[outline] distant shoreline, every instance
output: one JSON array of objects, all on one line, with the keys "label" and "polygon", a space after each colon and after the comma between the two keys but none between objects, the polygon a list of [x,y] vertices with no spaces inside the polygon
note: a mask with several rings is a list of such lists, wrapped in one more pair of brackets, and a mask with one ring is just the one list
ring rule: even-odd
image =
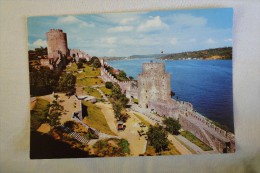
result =
[{"label": "distant shoreline", "polygon": [[159,54],[139,55],[134,55],[127,57],[102,57],[107,61],[124,60],[139,59],[143,59],[148,58],[152,59],[165,60],[232,60],[232,47],[224,47],[222,48],[218,48],[208,49],[196,51],[185,52],[177,53],[163,54]]}]

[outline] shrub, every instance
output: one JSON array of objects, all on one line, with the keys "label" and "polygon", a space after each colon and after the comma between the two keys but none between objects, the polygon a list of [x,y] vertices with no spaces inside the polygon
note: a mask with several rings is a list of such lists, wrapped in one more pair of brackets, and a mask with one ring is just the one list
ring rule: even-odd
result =
[{"label": "shrub", "polygon": [[105,85],[106,88],[111,89],[113,87],[113,83],[111,82],[106,82]]}]

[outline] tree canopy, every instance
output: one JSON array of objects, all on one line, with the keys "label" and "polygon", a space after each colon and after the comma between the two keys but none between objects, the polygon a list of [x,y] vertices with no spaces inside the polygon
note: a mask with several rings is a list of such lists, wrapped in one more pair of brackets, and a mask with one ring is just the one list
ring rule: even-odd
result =
[{"label": "tree canopy", "polygon": [[73,94],[75,91],[75,86],[76,78],[73,74],[69,73],[63,73],[60,78],[58,82],[58,87],[57,87],[59,91],[67,93],[69,95]]},{"label": "tree canopy", "polygon": [[146,134],[148,138],[147,140],[148,140],[149,145],[153,146],[155,148],[156,152],[160,152],[167,149],[167,148],[169,144],[169,140],[167,138],[167,132],[162,128],[164,127],[158,126],[150,126],[147,133]]},{"label": "tree canopy", "polygon": [[178,121],[173,119],[174,118],[168,117],[170,118],[166,118],[163,122],[166,126],[166,130],[170,133],[175,135],[179,134],[179,129],[180,131],[181,126]]}]

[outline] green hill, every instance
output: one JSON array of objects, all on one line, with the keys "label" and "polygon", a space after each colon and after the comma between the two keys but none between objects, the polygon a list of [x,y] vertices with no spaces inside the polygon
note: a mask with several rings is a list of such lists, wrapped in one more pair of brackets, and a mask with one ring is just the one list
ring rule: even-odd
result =
[{"label": "green hill", "polygon": [[165,56],[156,59],[167,60],[172,60],[189,59],[203,59],[207,60],[220,59],[232,59],[232,47],[223,47],[224,48],[205,49],[207,50],[194,51],[178,53],[169,54]]}]

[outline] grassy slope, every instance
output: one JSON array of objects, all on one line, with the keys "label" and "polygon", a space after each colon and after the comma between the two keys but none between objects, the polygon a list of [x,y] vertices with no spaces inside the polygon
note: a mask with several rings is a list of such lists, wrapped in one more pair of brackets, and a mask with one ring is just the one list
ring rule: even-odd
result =
[{"label": "grassy slope", "polygon": [[111,131],[103,114],[100,109],[95,105],[89,102],[83,101],[82,103],[88,107],[88,116],[83,119],[83,122],[92,127],[104,133],[112,135],[115,135],[114,132]]},{"label": "grassy slope", "polygon": [[211,148],[196,137],[191,133],[187,131],[183,131],[182,130],[181,135],[196,145],[202,149],[202,150],[207,151],[212,150],[212,148]]},{"label": "grassy slope", "polygon": [[38,129],[43,122],[43,121],[45,118],[45,114],[48,113],[49,107],[48,109],[49,102],[43,99],[37,98],[35,106],[31,112],[31,129],[34,130]]},{"label": "grassy slope", "polygon": [[112,90],[107,88],[104,86],[99,88],[105,95],[111,95],[112,94]]},{"label": "grassy slope", "polygon": [[93,96],[97,98],[102,98],[101,94],[95,89],[94,88],[86,87],[84,89],[87,93],[89,95]]},{"label": "grassy slope", "polygon": [[148,127],[150,126],[150,123],[143,118],[139,115],[135,113],[134,114],[135,116]]},{"label": "grassy slope", "polygon": [[[168,149],[170,150],[163,151],[162,150],[161,155],[180,155],[180,153],[171,142],[168,146]],[[152,156],[153,156],[157,155],[155,151],[155,148],[153,146],[149,145],[147,145],[145,155]]]}]

